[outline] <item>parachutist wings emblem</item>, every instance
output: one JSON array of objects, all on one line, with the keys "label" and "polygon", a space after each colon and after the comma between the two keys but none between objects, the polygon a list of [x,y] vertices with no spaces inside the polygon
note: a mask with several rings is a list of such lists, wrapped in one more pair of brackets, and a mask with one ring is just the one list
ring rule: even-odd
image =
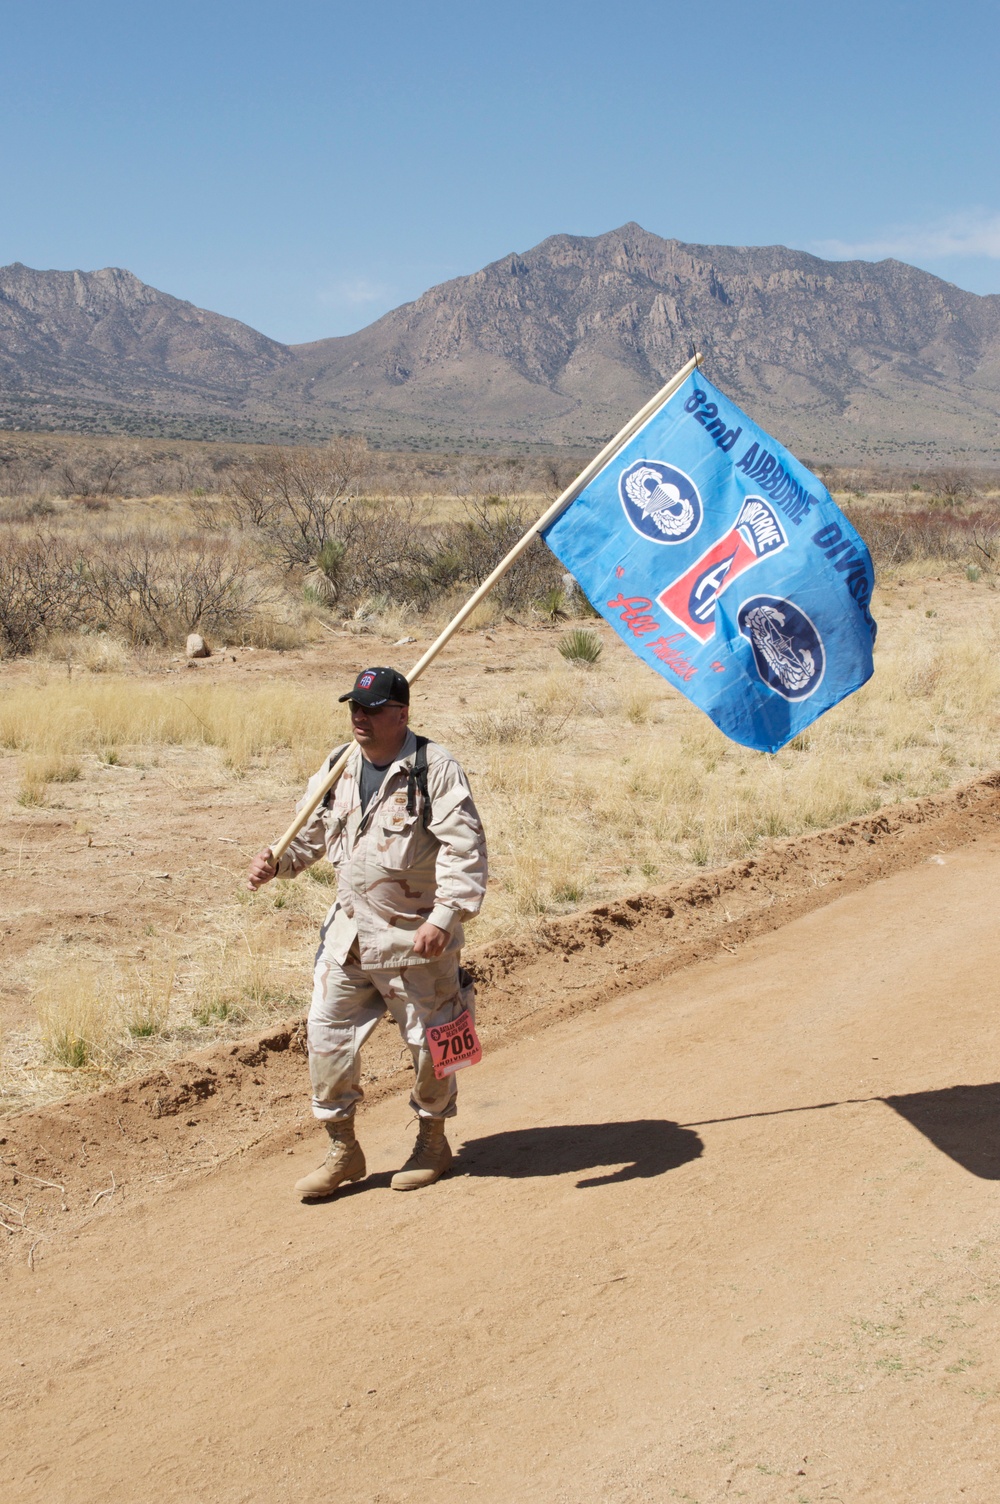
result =
[{"label": "parachutist wings emblem", "polygon": [[675,543],[684,541],[698,531],[703,515],[702,502],[696,486],[685,473],[661,461],[639,460],[628,467],[620,476],[619,487],[622,503],[632,525],[652,542]]},{"label": "parachutist wings emblem", "polygon": [[676,484],[663,481],[657,471],[647,467],[628,474],[625,484],[629,497],[640,511],[644,520],[651,518],[655,526],[663,533],[672,536],[683,533],[689,528],[694,516],[694,509],[690,501],[682,497]]}]

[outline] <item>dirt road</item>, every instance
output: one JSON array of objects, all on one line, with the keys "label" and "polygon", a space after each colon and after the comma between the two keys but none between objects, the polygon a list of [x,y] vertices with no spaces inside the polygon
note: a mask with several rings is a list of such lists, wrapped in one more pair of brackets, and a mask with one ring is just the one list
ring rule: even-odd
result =
[{"label": "dirt road", "polygon": [[387,1187],[410,1139],[403,1099],[377,1102],[361,1123],[370,1179],[329,1205],[302,1206],[289,1184],[316,1160],[316,1141],[270,1147],[179,1189],[120,1206],[9,1279],[5,1298],[0,1427],[6,1498],[50,1504],[225,1504],[319,1500],[632,1504],[647,1500],[994,1504],[1000,1455],[1000,1226],[1000,1033],[994,892],[1000,875],[1000,836],[991,836],[867,887],[668,979],[497,1050],[462,1080],[459,1173],[426,1192],[402,1196]]}]

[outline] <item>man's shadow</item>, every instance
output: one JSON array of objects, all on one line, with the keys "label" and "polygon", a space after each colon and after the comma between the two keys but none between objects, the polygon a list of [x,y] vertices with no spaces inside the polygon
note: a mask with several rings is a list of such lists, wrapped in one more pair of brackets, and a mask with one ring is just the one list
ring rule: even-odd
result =
[{"label": "man's shadow", "polygon": [[454,1172],[478,1176],[516,1178],[560,1175],[618,1165],[613,1172],[579,1179],[578,1188],[608,1185],[633,1179],[657,1176],[702,1156],[704,1144],[698,1134],[667,1120],[637,1120],[633,1121],[528,1128],[494,1134],[467,1141],[455,1158]]},{"label": "man's shadow", "polygon": [[958,1085],[938,1090],[884,1097],[884,1101],[943,1152],[972,1174],[989,1179],[1000,1179],[1000,1082],[980,1085]]}]

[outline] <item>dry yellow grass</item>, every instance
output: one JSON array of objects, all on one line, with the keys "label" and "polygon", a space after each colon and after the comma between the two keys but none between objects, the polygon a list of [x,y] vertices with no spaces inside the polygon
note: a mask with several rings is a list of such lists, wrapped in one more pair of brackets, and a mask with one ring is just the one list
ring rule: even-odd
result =
[{"label": "dry yellow grass", "polygon": [[82,770],[78,762],[57,754],[27,756],[22,760],[20,789],[18,795],[18,803],[24,806],[39,806],[45,803],[49,785],[53,783],[71,783],[80,779]]},{"label": "dry yellow grass", "polygon": [[168,1033],[177,967],[176,959],[155,959],[142,965],[96,964],[77,960],[66,966],[52,956],[36,957],[35,999],[43,1058],[58,1067],[87,1068],[102,1075],[112,1073],[125,1055],[134,1052],[133,1042],[154,1039]]},{"label": "dry yellow grass", "polygon": [[[729,742],[694,708],[610,641],[604,660],[585,674],[553,658],[485,708],[434,710],[432,731],[478,770],[476,789],[490,832],[495,876],[512,901],[491,899],[478,933],[500,933],[520,914],[544,912],[567,890],[598,896],[678,872],[693,863],[717,863],[752,850],[763,837],[793,834],[873,809],[885,801],[937,789],[994,763],[1000,672],[990,641],[1000,620],[997,595],[984,589],[979,597],[976,628],[900,608],[883,621],[874,680],[774,758],[752,753]],[[70,682],[61,679],[10,688],[0,696],[0,745],[29,755],[22,774],[26,802],[42,799],[48,782],[74,775],[72,759],[88,752],[105,758],[177,744],[218,748],[231,771],[270,764],[290,787],[317,767],[342,728],[343,714],[330,697],[293,683],[235,687],[182,683],[177,688],[109,674]]]},{"label": "dry yellow grass", "polygon": [[331,704],[298,686],[270,683],[252,688],[187,684],[175,688],[110,674],[97,679],[67,680],[55,677],[6,689],[0,696],[0,748],[49,755],[92,753],[102,756],[125,747],[150,752],[163,745],[220,747],[229,766],[242,772],[253,760],[290,747],[317,763],[329,742]]},{"label": "dry yellow grass", "polygon": [[37,1028],[31,1037],[7,1032],[0,1055],[0,1113],[64,1093],[69,1087],[87,1090],[138,1072],[164,1058],[287,1015],[297,1002],[291,987],[288,935],[275,923],[274,893],[255,907],[236,900],[220,926],[181,952],[171,946],[138,962],[97,961],[86,955],[65,956],[49,947],[38,948],[30,964]]},{"label": "dry yellow grass", "polygon": [[110,673],[124,673],[131,665],[132,655],[126,645],[105,633],[84,634],[65,632],[54,633],[45,641],[44,656],[54,662],[65,663],[71,670],[78,667],[95,674]]},{"label": "dry yellow grass", "polygon": [[107,1059],[113,1036],[114,1018],[96,966],[62,969],[53,967],[46,986],[35,998],[43,1058],[58,1068],[83,1069],[97,1066]]},{"label": "dry yellow grass", "polygon": [[[557,635],[533,639],[532,668],[481,682],[475,691],[421,702],[418,726],[453,749],[468,768],[489,835],[492,879],[483,915],[468,927],[472,944],[518,933],[544,916],[659,884],[754,851],[769,838],[801,834],[905,798],[937,791],[998,765],[1000,665],[991,647],[1000,626],[1000,597],[990,583],[930,576],[920,564],[893,573],[876,606],[881,625],[874,680],[773,758],[731,744],[665,680],[650,675],[604,628],[602,659],[585,673],[558,658]],[[157,1058],[285,1014],[305,999],[311,934],[331,899],[330,870],[323,865],[293,884],[274,883],[254,897],[232,889],[199,938],[179,949],[151,940],[146,960],[109,966],[99,976],[87,955],[36,957],[38,975],[59,975],[58,992],[36,986],[40,1026],[33,1039],[8,1040],[0,1091],[20,1103],[65,1087],[69,1070],[82,1082],[115,1078]],[[20,756],[22,785],[48,789],[60,767],[112,758],[153,761],[169,747],[204,748],[207,759],[229,763],[228,786],[291,805],[306,777],[347,730],[334,695],[293,682],[228,685],[150,682],[113,673],[69,679],[54,669],[0,693],[0,743]]]}]

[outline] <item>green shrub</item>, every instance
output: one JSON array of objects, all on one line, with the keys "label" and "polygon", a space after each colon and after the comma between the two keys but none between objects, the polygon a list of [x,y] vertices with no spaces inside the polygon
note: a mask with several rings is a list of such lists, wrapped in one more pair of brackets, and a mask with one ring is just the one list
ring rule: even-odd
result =
[{"label": "green shrub", "polygon": [[562,587],[556,586],[549,589],[538,603],[539,609],[543,615],[553,622],[564,619],[566,615],[566,600]]},{"label": "green shrub", "polygon": [[590,629],[576,628],[563,636],[558,645],[560,654],[570,663],[576,666],[591,666],[597,663],[602,651],[602,645],[599,639]]}]

